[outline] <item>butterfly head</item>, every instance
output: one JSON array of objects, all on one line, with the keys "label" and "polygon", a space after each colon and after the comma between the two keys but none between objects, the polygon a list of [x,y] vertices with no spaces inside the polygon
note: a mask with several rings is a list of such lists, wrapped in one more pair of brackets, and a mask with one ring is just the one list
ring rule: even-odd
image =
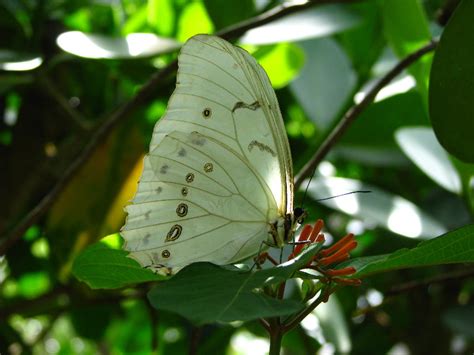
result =
[{"label": "butterfly head", "polygon": [[272,236],[273,240],[273,244],[277,247],[282,247],[286,244],[293,241],[293,237],[296,229],[303,223],[307,213],[304,209],[298,207],[291,213],[286,214],[284,218],[281,218],[277,221],[272,224],[270,232]]}]

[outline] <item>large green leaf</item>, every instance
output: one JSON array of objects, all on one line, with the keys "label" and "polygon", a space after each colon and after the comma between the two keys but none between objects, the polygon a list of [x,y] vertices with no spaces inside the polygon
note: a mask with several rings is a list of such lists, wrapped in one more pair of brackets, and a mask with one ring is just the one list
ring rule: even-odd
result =
[{"label": "large green leaf", "polygon": [[354,259],[343,266],[353,266],[357,269],[356,277],[366,277],[373,274],[401,269],[445,264],[462,263],[474,263],[474,225],[468,225],[458,229],[447,233],[441,236],[428,241],[424,241],[414,248],[410,249],[401,249],[391,254],[385,255],[358,258]]},{"label": "large green leaf", "polygon": [[446,150],[461,160],[468,162],[474,162],[474,147],[473,143],[474,121],[474,31],[474,1],[464,0],[458,7],[449,22],[442,36],[436,52],[430,77],[429,108],[431,119],[436,136]]},{"label": "large green leaf", "polygon": [[88,247],[75,259],[72,267],[72,271],[76,278],[84,282],[94,289],[106,289],[119,288],[142,282],[154,281],[164,279],[164,277],[156,274],[149,270],[143,268],[134,260],[127,257],[128,252],[120,249],[114,249],[102,242],[98,242]]},{"label": "large green leaf", "polygon": [[[431,38],[427,19],[420,1],[416,0],[385,0],[383,7],[384,27],[385,33],[390,45],[398,57],[404,57],[429,42]],[[429,71],[431,66],[431,57],[425,56],[410,67],[409,72],[413,75],[416,80],[418,88],[423,97],[425,104],[427,99]]]},{"label": "large green leaf", "polygon": [[237,269],[222,268],[208,263],[196,263],[188,266],[171,279],[155,286],[149,293],[149,300],[156,309],[175,312],[198,324],[208,323],[217,321],[228,322],[239,320],[244,321],[266,317],[272,317],[294,313],[302,308],[303,304],[293,300],[281,300],[272,298],[257,290],[265,285],[269,286],[292,277],[297,270],[308,263],[311,258],[319,249],[319,245],[314,245],[303,252],[298,258],[273,268],[250,272]]}]

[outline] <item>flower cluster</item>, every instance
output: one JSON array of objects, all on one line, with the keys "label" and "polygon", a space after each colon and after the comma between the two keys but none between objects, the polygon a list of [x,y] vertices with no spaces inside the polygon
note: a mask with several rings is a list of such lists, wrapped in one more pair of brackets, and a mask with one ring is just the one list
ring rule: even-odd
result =
[{"label": "flower cluster", "polygon": [[[343,278],[356,273],[355,267],[334,268],[340,263],[350,258],[349,252],[356,248],[357,244],[353,234],[349,233],[334,244],[327,248],[322,248],[305,268],[309,268],[317,271],[323,275],[322,282],[329,283],[333,281],[339,284],[356,286],[361,284],[361,280],[353,278]],[[318,243],[322,245],[325,241],[325,237],[321,232],[324,226],[323,220],[318,220],[314,226],[309,225],[305,225],[300,235],[292,254],[287,258],[290,260],[297,256],[306,246],[314,243]]]}]

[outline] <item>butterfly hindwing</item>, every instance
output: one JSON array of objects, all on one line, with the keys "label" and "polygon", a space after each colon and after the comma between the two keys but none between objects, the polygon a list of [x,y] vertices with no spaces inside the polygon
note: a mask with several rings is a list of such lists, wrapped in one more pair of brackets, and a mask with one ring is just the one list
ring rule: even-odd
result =
[{"label": "butterfly hindwing", "polygon": [[127,242],[126,249],[131,251],[133,256],[143,264],[166,264],[168,268],[177,269],[193,261],[234,262],[248,257],[255,253],[261,242],[267,238],[267,219],[277,216],[276,205],[271,196],[264,189],[266,185],[256,177],[248,163],[240,158],[228,147],[196,132],[191,133],[173,132],[163,138],[162,142],[146,157],[144,170],[137,194],[132,204],[125,208],[128,214],[127,223],[122,232]]}]

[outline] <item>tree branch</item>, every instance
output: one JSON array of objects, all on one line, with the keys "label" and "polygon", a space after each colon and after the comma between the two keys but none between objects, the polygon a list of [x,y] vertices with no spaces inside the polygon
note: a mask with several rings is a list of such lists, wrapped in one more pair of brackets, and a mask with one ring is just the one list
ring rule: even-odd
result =
[{"label": "tree branch", "polygon": [[332,130],[312,157],[295,178],[295,190],[298,190],[304,180],[313,175],[316,168],[330,150],[339,140],[348,128],[359,115],[372,103],[379,91],[394,79],[398,75],[422,56],[434,50],[439,42],[434,40],[407,56],[399,62],[383,77],[376,84],[367,94],[361,102],[351,107],[344,115],[336,127]]}]

